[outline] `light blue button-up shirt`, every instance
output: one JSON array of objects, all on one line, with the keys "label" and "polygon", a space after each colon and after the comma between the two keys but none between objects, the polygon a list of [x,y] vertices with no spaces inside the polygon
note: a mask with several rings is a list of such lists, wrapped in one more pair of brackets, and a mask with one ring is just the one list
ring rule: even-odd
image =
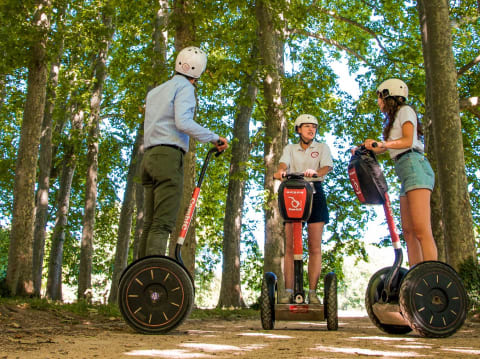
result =
[{"label": "light blue button-up shirt", "polygon": [[168,81],[153,89],[147,94],[144,130],[144,136],[145,148],[163,144],[176,145],[187,152],[189,147],[189,136],[202,143],[216,141],[220,138],[218,135],[194,122],[195,109],[196,105],[195,90],[194,86],[183,75],[175,75]]}]

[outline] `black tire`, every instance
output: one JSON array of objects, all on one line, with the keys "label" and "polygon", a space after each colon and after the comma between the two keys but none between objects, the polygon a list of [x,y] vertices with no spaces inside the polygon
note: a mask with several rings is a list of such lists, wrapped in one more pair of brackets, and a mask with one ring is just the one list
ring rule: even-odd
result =
[{"label": "black tire", "polygon": [[464,323],[467,313],[468,304],[466,291],[460,278],[453,268],[444,263],[435,261],[427,261],[414,266],[406,275],[401,285],[399,301],[401,310],[404,317],[410,325],[414,329],[423,337],[446,337],[455,333]]},{"label": "black tire", "polygon": [[194,301],[194,290],[192,280],[183,266],[171,258],[162,256],[153,256],[144,258],[130,265],[122,276],[119,285],[119,308],[124,319],[132,328],[141,333],[148,334],[165,334],[180,325],[190,314]]},{"label": "black tire", "polygon": [[[408,326],[385,324],[381,323],[379,319],[376,316],[373,311],[373,305],[379,301],[381,297],[381,294],[384,288],[384,282],[386,275],[390,272],[391,267],[386,267],[376,272],[370,279],[367,287],[365,299],[365,304],[368,315],[374,325],[381,330],[389,334],[405,334],[411,332],[412,328]],[[401,281],[403,276],[407,273],[407,269],[403,268],[400,268],[399,273],[400,278],[398,279]]]},{"label": "black tire", "polygon": [[275,282],[270,275],[271,273],[266,273],[264,279],[263,277],[262,285],[260,301],[260,308],[261,320],[263,329],[268,330],[273,330],[275,323],[275,311],[274,307],[275,303]]},{"label": "black tire", "polygon": [[327,323],[327,330],[338,330],[338,309],[337,286],[337,278],[335,273],[331,272],[325,276],[324,283],[324,313]]}]

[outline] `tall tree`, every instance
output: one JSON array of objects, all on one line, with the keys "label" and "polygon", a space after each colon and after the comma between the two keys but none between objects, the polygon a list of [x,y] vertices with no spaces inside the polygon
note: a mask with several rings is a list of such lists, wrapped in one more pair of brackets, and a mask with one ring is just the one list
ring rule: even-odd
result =
[{"label": "tall tree", "polygon": [[426,1],[422,0],[417,3],[422,17],[420,21],[425,35],[424,45],[427,94],[426,101],[430,103],[436,160],[439,184],[441,191],[442,215],[445,228],[445,240],[447,261],[458,271],[462,263],[476,256],[472,216],[466,177],[461,124],[459,113],[459,99],[457,89],[457,75],[452,48],[452,36],[450,23],[448,2],[441,0],[434,0]]},{"label": "tall tree", "polygon": [[282,78],[284,74],[284,40],[282,36],[282,31],[279,27],[282,23],[280,14],[276,11],[277,7],[270,0],[257,0],[255,5],[258,24],[258,45],[262,66],[261,73],[265,103],[264,122],[265,135],[264,144],[264,156],[265,176],[264,180],[265,200],[265,257],[264,268],[265,272],[276,272],[281,288],[284,284],[282,267],[284,251],[284,234],[282,222],[278,209],[274,188],[274,182],[273,175],[287,141],[287,124],[283,109],[282,88]]},{"label": "tall tree", "polygon": [[[245,191],[246,181],[248,177],[246,164],[250,153],[249,127],[254,104],[258,90],[256,83],[256,71],[245,78],[243,88],[240,93],[238,111],[234,123],[231,161],[230,164],[228,188],[225,211],[223,247],[223,264],[221,286],[218,307],[245,307],[241,289],[240,266],[240,247],[242,232],[242,219],[245,197]],[[252,49],[252,61],[257,62],[257,51]]]},{"label": "tall tree", "polygon": [[88,149],[87,154],[87,161],[88,165],[86,181],[86,188],[83,227],[81,243],[80,265],[77,295],[79,299],[87,297],[87,291],[91,289],[92,262],[93,254],[93,241],[95,222],[95,216],[97,193],[98,148],[99,136],[100,109],[102,96],[102,92],[107,73],[107,57],[110,44],[114,32],[113,11],[112,5],[108,0],[102,9],[101,18],[102,24],[99,49],[94,66],[94,81],[90,103],[90,115],[85,127],[88,133],[87,140]]},{"label": "tall tree", "polygon": [[[173,11],[170,18],[175,32],[175,49],[177,53],[182,49],[188,46],[196,45],[195,33],[194,12],[195,10],[194,1],[190,0],[174,0]],[[169,252],[172,257],[174,255],[176,240],[181,230],[184,215],[188,207],[191,195],[195,186],[195,153],[196,141],[190,137],[189,150],[184,157],[184,180],[183,195],[175,228],[170,237]],[[192,218],[190,229],[182,247],[181,254],[186,267],[192,275],[195,269],[196,240],[195,233],[195,218]]]},{"label": "tall tree", "polygon": [[30,30],[32,34],[30,46],[30,62],[28,66],[28,80],[27,97],[24,112],[16,164],[12,226],[10,237],[9,257],[6,282],[12,295],[33,295],[33,258],[32,258],[34,214],[35,203],[34,203],[37,161],[41,130],[45,106],[46,89],[48,74],[47,48],[48,32],[50,28],[50,22],[51,0],[38,0],[34,2],[35,9]]},{"label": "tall tree", "polygon": [[47,297],[54,300],[62,300],[62,276],[64,252],[64,245],[68,228],[68,221],[72,183],[77,165],[80,145],[80,140],[84,119],[84,115],[83,111],[78,109],[78,104],[74,103],[71,107],[71,128],[69,138],[63,142],[63,155],[61,172],[59,182],[59,188],[55,205],[56,211],[55,221],[51,237],[50,254],[48,264],[48,270],[46,292]]},{"label": "tall tree", "polygon": [[40,150],[38,164],[39,169],[36,201],[33,252],[33,266],[34,292],[36,296],[41,296],[42,278],[46,232],[46,227],[48,219],[48,205],[53,148],[52,139],[53,113],[56,97],[56,90],[59,80],[60,60],[63,53],[64,43],[63,24],[65,12],[65,6],[59,9],[55,23],[58,30],[56,38],[56,43],[52,47],[57,49],[56,55],[52,61],[50,73],[49,85],[47,89],[47,95],[45,111],[42,126],[42,131],[40,143]]}]

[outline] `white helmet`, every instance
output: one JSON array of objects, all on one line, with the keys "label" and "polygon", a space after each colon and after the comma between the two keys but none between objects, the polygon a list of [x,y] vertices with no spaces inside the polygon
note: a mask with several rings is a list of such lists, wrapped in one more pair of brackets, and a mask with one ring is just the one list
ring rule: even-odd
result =
[{"label": "white helmet", "polygon": [[299,127],[303,124],[309,123],[310,124],[314,124],[318,126],[318,122],[316,118],[312,115],[308,114],[303,114],[299,116],[298,116],[296,120],[295,119],[294,128],[296,133],[298,128]]},{"label": "white helmet", "polygon": [[207,62],[207,56],[205,52],[197,47],[191,46],[185,48],[180,51],[176,59],[175,71],[190,77],[198,79],[205,70]]},{"label": "white helmet", "polygon": [[406,84],[402,80],[396,79],[388,79],[380,84],[377,90],[377,95],[381,95],[382,99],[391,96],[400,96],[405,98],[406,101],[408,94],[408,88]]}]

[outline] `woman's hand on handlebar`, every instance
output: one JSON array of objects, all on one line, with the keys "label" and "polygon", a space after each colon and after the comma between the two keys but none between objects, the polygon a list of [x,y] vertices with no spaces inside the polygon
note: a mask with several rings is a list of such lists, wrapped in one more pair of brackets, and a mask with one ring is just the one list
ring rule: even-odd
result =
[{"label": "woman's hand on handlebar", "polygon": [[309,169],[305,170],[303,174],[304,174],[305,177],[316,177],[318,176],[317,171],[316,171],[312,169]]},{"label": "woman's hand on handlebar", "polygon": [[286,175],[286,171],[281,169],[279,170],[273,174],[273,178],[278,180],[282,180]]}]

